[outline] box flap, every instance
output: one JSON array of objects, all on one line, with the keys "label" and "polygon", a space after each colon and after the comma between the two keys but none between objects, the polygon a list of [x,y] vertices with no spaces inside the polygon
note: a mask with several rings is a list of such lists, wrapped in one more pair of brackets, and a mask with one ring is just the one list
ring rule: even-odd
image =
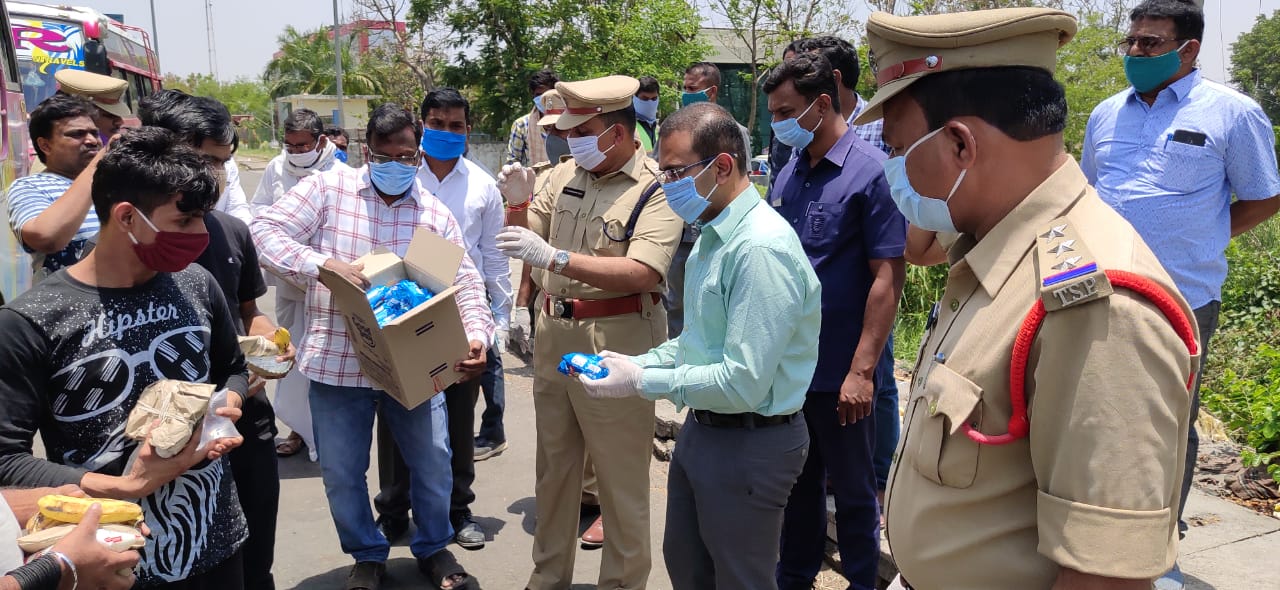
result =
[{"label": "box flap", "polygon": [[371,286],[390,285],[408,277],[404,268],[401,258],[386,249],[380,248],[354,261],[364,265],[362,272],[370,282]]},{"label": "box flap", "polygon": [[442,291],[448,286],[454,283],[462,261],[465,251],[447,239],[427,229],[417,229],[414,234],[404,259],[404,263],[416,270],[431,276],[436,284],[423,284],[431,281],[418,281],[421,285],[429,288],[434,292]]}]

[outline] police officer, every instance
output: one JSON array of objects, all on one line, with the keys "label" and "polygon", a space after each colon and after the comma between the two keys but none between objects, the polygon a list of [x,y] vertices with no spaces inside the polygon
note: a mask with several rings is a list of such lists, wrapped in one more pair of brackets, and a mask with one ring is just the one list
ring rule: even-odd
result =
[{"label": "police officer", "polygon": [[527,586],[534,590],[568,587],[572,581],[584,457],[587,452],[594,458],[603,516],[610,529],[604,547],[598,583],[601,588],[639,589],[646,586],[650,568],[649,471],[654,426],[652,401],[636,397],[625,399],[591,399],[577,381],[560,374],[556,368],[563,354],[573,352],[593,353],[606,349],[629,355],[641,354],[666,340],[666,319],[659,295],[683,226],[656,185],[657,164],[645,155],[634,135],[636,123],[632,99],[639,85],[637,80],[623,75],[555,85],[566,106],[555,127],[566,131],[574,165],[559,164],[531,202],[509,198],[508,221],[514,225],[499,235],[499,248],[533,268],[532,278],[543,293],[534,351],[537,440],[536,526],[533,552],[534,570]]},{"label": "police officer", "polygon": [[98,113],[94,118],[99,130],[99,135],[104,144],[123,127],[124,120],[134,116],[124,99],[129,84],[125,80],[81,70],[69,69],[61,69],[54,74],[60,91],[68,94],[82,96],[91,100],[98,109]]},{"label": "police officer", "polygon": [[904,18],[876,12],[867,27],[879,90],[856,123],[884,115],[886,142],[897,155],[884,163],[894,200],[914,227],[960,236],[948,249],[951,268],[943,298],[930,320],[913,379],[887,498],[887,537],[902,576],[898,586],[922,589],[1145,588],[1172,564],[1177,552],[1177,512],[1189,417],[1188,383],[1198,363],[1195,323],[1188,305],[1137,232],[1099,198],[1063,145],[1067,108],[1063,87],[1053,79],[1056,49],[1075,35],[1075,17],[1057,10],[1025,8]]}]

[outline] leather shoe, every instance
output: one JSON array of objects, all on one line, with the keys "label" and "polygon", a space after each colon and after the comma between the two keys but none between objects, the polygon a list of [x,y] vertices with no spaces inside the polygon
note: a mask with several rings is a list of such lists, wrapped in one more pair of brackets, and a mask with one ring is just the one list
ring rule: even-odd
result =
[{"label": "leather shoe", "polygon": [[471,516],[466,516],[456,528],[455,541],[459,546],[468,549],[476,549],[483,548],[486,543],[486,535],[482,528],[473,520]]},{"label": "leather shoe", "polygon": [[390,544],[394,544],[408,533],[409,526],[409,518],[398,517],[387,515],[382,515],[377,518],[376,523],[379,529]]},{"label": "leather shoe", "polygon": [[584,547],[591,548],[597,548],[603,546],[604,542],[604,538],[603,516],[595,518],[597,519],[585,530],[581,537],[581,542]]}]

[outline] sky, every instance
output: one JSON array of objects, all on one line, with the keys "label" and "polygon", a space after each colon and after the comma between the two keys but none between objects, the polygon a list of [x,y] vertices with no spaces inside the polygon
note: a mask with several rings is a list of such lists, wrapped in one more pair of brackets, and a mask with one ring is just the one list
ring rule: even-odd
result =
[{"label": "sky", "polygon": [[[304,31],[333,23],[333,4],[326,0],[212,0],[217,76],[222,79],[259,76],[277,48],[276,39],[287,24]],[[183,75],[194,73],[210,73],[205,21],[204,0],[155,0],[160,59],[163,71]],[[1280,9],[1280,0],[1206,0],[1206,30],[1200,57],[1205,77],[1226,82],[1230,45],[1238,35],[1252,27],[1255,17],[1260,13],[1269,14]],[[63,0],[70,4],[89,6],[106,13],[123,13],[127,23],[150,29],[151,15],[148,0]],[[351,0],[339,0],[339,10],[345,14],[351,11]],[[856,17],[864,20],[867,12],[864,8]]]}]

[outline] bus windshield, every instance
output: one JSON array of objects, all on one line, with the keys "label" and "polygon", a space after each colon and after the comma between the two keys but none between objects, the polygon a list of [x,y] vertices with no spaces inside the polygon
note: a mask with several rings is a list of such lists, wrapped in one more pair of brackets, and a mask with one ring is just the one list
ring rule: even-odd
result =
[{"label": "bus windshield", "polygon": [[12,26],[20,77],[26,103],[30,109],[54,94],[58,88],[53,75],[62,68],[84,69],[84,35],[82,25],[48,18],[26,17],[14,14],[12,18]]}]

